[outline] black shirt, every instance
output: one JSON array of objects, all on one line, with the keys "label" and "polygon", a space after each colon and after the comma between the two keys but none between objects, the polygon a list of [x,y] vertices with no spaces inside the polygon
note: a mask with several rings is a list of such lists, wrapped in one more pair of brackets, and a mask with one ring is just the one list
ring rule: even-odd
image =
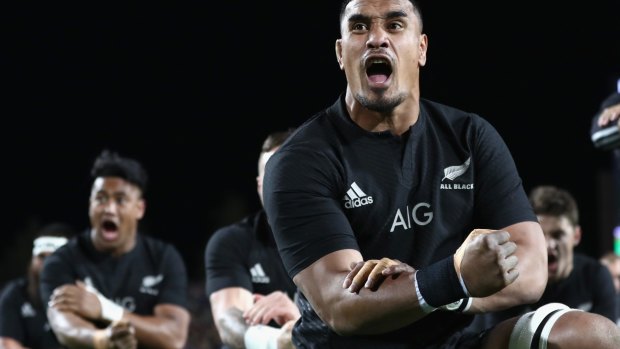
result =
[{"label": "black shirt", "polygon": [[[501,137],[489,123],[477,115],[422,99],[418,121],[401,137],[387,132],[367,132],[349,118],[342,95],[332,106],[314,116],[297,129],[267,162],[264,181],[264,196],[265,208],[287,271],[291,278],[320,258],[332,252],[345,249],[358,249],[365,260],[386,257],[400,260],[418,269],[452,255],[474,228],[498,229],[523,221],[536,221],[511,155]],[[393,332],[374,336],[339,336],[324,324],[301,294],[299,300],[303,315],[293,330],[293,341],[298,348],[352,347],[359,348],[426,348],[446,342],[448,337],[468,324],[472,316],[451,312],[435,312],[415,323]]]},{"label": "black shirt", "polygon": [[0,337],[9,337],[19,342],[25,347],[32,349],[56,349],[61,347],[47,321],[46,312],[40,302],[31,302],[28,295],[28,282],[26,277],[16,278],[5,285],[0,296]]},{"label": "black shirt", "polygon": [[210,238],[205,250],[206,283],[205,288],[208,297],[214,292],[227,287],[242,287],[253,293],[268,294],[278,290],[286,292],[293,299],[296,287],[286,272],[276,247],[272,232],[267,223],[264,211],[260,210],[256,214],[246,217],[240,221],[217,230]]},{"label": "black shirt", "polygon": [[184,263],[179,253],[174,246],[160,240],[137,233],[135,247],[129,252],[118,257],[97,251],[92,244],[89,230],[73,238],[65,245],[56,250],[55,253],[46,258],[41,276],[41,298],[46,305],[55,287],[75,283],[76,280],[81,280],[97,289],[102,295],[133,313],[141,315],[153,315],[155,306],[159,304],[171,304],[187,308],[187,275]]}]

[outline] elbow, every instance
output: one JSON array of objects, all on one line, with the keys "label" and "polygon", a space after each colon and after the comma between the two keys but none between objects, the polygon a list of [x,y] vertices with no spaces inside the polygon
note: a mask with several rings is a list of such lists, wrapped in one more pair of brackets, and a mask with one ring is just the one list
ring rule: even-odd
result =
[{"label": "elbow", "polygon": [[536,303],[542,296],[544,292],[547,285],[548,278],[547,273],[547,268],[546,263],[541,267],[536,269],[536,272],[531,273],[521,285],[520,300],[520,304],[529,304]]},{"label": "elbow", "polygon": [[531,282],[531,287],[529,288],[529,292],[527,292],[528,299],[528,303],[534,303],[538,301],[542,296],[544,292],[547,285],[548,278],[547,273],[547,269],[546,264],[541,270]]},{"label": "elbow", "polygon": [[350,316],[345,310],[338,307],[333,307],[326,311],[317,313],[328,327],[340,336],[348,336],[361,334],[363,323],[362,323],[359,315],[356,316],[352,314]]},{"label": "elbow", "polygon": [[178,335],[174,336],[174,335],[167,340],[165,346],[164,344],[164,349],[181,349],[185,348],[186,341],[187,337],[186,335]]}]

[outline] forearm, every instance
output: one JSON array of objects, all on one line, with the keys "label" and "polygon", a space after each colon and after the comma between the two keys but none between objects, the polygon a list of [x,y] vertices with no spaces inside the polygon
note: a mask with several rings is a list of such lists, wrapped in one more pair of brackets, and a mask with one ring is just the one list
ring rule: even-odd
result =
[{"label": "forearm", "polygon": [[234,349],[244,349],[244,335],[248,328],[248,326],[245,322],[242,311],[236,308],[229,308],[216,320],[216,326],[222,343]]},{"label": "forearm", "polygon": [[[340,301],[332,305],[338,321],[339,327],[356,335],[385,333],[404,327],[422,318],[426,315],[419,305],[412,275],[401,275],[395,279],[387,278],[376,291],[364,288],[357,294],[349,293],[346,289]],[[351,325],[351,329],[346,328]]]},{"label": "forearm", "polygon": [[49,322],[57,338],[62,345],[71,349],[94,348],[93,337],[97,329],[93,324],[70,312],[65,312],[50,308],[48,311],[48,316]]},{"label": "forearm", "polygon": [[[125,312],[125,318],[134,326],[137,339],[141,347],[146,347],[156,349],[182,349],[186,343],[190,318],[189,312],[179,307],[174,306],[177,310],[172,314],[168,312],[162,314],[158,314],[157,308],[154,316],[143,316],[127,312]],[[167,304],[165,307],[174,307]]]},{"label": "forearm", "polygon": [[[324,273],[320,282],[311,282],[301,288],[319,316],[336,332],[343,335],[358,335],[383,333],[401,328],[418,320],[425,315],[419,306],[412,274],[402,274],[395,278],[386,278],[377,290],[362,288],[359,293],[352,293],[342,287],[342,282],[347,274],[345,272],[330,275],[327,280]],[[309,271],[305,269],[302,273]]]}]

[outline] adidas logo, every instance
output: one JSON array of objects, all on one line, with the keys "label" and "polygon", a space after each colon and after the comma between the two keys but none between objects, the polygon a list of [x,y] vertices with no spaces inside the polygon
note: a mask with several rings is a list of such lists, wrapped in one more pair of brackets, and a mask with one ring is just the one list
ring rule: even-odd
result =
[{"label": "adidas logo", "polygon": [[266,275],[260,263],[256,263],[250,270],[250,271],[252,278],[252,282],[254,283],[267,284],[270,282],[270,278]]},{"label": "adidas logo", "polygon": [[345,201],[345,205],[344,205],[346,209],[350,209],[367,205],[372,204],[373,200],[372,196],[368,196],[354,181],[350,188],[347,192],[343,199]]},{"label": "adidas logo", "polygon": [[36,312],[32,305],[28,302],[24,302],[21,307],[21,313],[22,317],[26,318],[27,317],[34,317],[36,316]]}]

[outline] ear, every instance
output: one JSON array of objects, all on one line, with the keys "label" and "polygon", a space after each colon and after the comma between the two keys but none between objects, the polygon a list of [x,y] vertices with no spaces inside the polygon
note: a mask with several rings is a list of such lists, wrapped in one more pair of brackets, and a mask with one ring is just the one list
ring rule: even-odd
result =
[{"label": "ear", "polygon": [[419,43],[419,50],[418,65],[421,67],[425,66],[427,57],[428,42],[428,38],[426,34],[420,34]]},{"label": "ear", "polygon": [[138,210],[137,215],[137,219],[139,220],[143,218],[145,211],[146,207],[146,203],[144,199],[140,199],[137,204],[137,208],[136,209]]},{"label": "ear", "polygon": [[573,239],[574,246],[576,246],[580,243],[582,235],[582,230],[580,226],[578,224],[575,228],[574,232]]},{"label": "ear", "polygon": [[335,43],[335,51],[338,63],[339,66],[341,70],[344,70],[342,54],[342,46],[341,39],[337,39]]}]

